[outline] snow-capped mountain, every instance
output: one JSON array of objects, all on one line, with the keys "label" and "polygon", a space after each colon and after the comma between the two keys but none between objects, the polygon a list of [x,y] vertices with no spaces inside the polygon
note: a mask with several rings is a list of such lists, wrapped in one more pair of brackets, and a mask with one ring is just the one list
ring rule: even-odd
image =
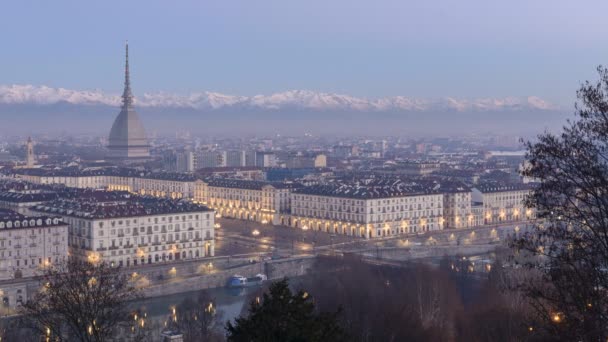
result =
[{"label": "snow-capped mountain", "polygon": [[[184,95],[165,92],[145,93],[136,97],[136,105],[141,107],[164,108],[189,108],[199,110],[212,110],[236,108],[240,109],[267,110],[297,109],[317,111],[369,112],[430,111],[491,111],[514,110],[553,110],[557,107],[538,97],[532,96],[521,98],[512,97],[498,98],[461,99],[451,97],[436,99],[423,99],[400,96],[377,98],[371,99],[346,95],[305,90],[291,90],[267,95],[243,96],[229,95],[209,91],[199,92]],[[121,101],[120,94],[107,94],[100,90],[74,90],[44,86],[24,85],[0,85],[0,104],[24,104],[45,105],[63,103],[78,105],[98,105],[119,106]]]}]

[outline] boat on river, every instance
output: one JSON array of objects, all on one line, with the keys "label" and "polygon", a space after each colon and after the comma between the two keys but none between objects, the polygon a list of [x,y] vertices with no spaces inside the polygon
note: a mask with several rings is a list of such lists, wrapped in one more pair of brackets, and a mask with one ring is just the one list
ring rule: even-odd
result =
[{"label": "boat on river", "polygon": [[262,284],[267,279],[266,275],[262,274],[258,274],[253,277],[245,277],[241,275],[236,274],[231,277],[228,281],[228,287],[235,288],[240,288],[254,286]]}]

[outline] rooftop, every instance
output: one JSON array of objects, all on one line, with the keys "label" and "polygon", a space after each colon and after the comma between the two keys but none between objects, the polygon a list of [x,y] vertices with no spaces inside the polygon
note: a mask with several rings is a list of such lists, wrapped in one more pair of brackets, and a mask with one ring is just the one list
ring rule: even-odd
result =
[{"label": "rooftop", "polygon": [[0,209],[0,229],[19,229],[37,227],[46,227],[61,226],[65,225],[61,218],[57,216],[25,216],[11,210]]},{"label": "rooftop", "polygon": [[298,183],[288,182],[269,182],[249,180],[242,180],[222,178],[208,178],[203,181],[212,186],[216,187],[235,188],[243,189],[260,190],[266,186],[271,186],[277,189],[293,189],[300,188],[302,185]]},{"label": "rooftop", "polygon": [[186,213],[212,211],[208,208],[188,201],[182,200],[161,199],[147,196],[138,196],[123,192],[114,192],[106,191],[93,190],[89,191],[83,191],[81,195],[70,198],[63,198],[50,202],[35,206],[33,209],[40,212],[64,216],[69,216],[90,219],[98,219],[160,215],[178,213]]},{"label": "rooftop", "polygon": [[483,193],[502,192],[507,191],[530,190],[534,187],[532,184],[516,183],[500,183],[490,183],[480,184],[474,187],[478,190]]},{"label": "rooftop", "polygon": [[405,182],[399,179],[375,179],[371,181],[347,183],[337,182],[325,184],[309,186],[296,190],[295,193],[347,198],[364,199],[385,198],[411,196],[431,194],[438,194],[438,184],[433,184],[418,182]]},{"label": "rooftop", "polygon": [[68,167],[70,168],[56,169],[44,169],[40,168],[34,169],[19,169],[15,170],[15,174],[25,175],[51,177],[79,177],[102,176],[132,177],[137,178],[159,179],[164,180],[190,182],[197,180],[195,176],[186,173],[166,172],[148,172],[130,168],[118,168],[114,167],[94,168],[89,168],[81,169],[74,167]]}]

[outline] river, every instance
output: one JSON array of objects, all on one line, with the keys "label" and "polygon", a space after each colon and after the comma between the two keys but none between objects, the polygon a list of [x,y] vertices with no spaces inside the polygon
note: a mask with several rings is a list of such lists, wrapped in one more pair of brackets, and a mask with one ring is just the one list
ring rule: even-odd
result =
[{"label": "river", "polygon": [[[232,321],[239,316],[247,299],[249,294],[259,289],[259,286],[254,286],[241,289],[225,288],[217,288],[205,290],[215,303],[217,311],[222,313],[221,322]],[[137,307],[151,319],[157,319],[167,317],[172,313],[172,309],[180,304],[184,299],[189,298],[196,300],[200,291],[189,292],[157,297],[143,299],[136,302],[134,307]]]}]

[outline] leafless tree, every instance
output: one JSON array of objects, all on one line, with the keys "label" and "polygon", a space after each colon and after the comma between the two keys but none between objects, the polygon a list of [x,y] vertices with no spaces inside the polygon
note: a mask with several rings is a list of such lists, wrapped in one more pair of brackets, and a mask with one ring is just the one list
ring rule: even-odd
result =
[{"label": "leafless tree", "polygon": [[311,276],[304,280],[300,286],[309,290],[320,310],[331,311],[341,307],[344,326],[356,341],[448,341],[453,335],[452,324],[455,314],[460,308],[459,297],[452,282],[446,277],[424,266],[414,265],[408,268],[396,268],[369,265],[355,257],[341,259],[328,257],[320,259]]},{"label": "leafless tree", "polygon": [[118,268],[102,262],[94,264],[71,258],[64,263],[48,267],[44,271],[40,278],[40,290],[20,308],[20,313],[23,317],[23,326],[33,331],[40,336],[48,337],[53,341],[105,341],[112,337],[118,327],[123,326],[129,326],[133,319],[129,307],[131,301],[139,297],[139,292],[130,282],[129,277]]},{"label": "leafless tree", "polygon": [[538,318],[543,320],[548,333],[552,334],[555,339],[574,340],[605,341],[608,336],[608,211],[608,68],[598,67],[600,80],[596,83],[585,82],[577,93],[579,101],[576,106],[576,119],[568,122],[560,135],[545,133],[539,136],[536,142],[527,144],[527,166],[523,175],[539,180],[540,184],[528,199],[528,205],[536,208],[542,221],[533,232],[524,236],[515,243],[516,249],[536,255],[535,261],[527,264],[528,268],[541,273],[543,281],[527,284],[523,289],[532,301]]},{"label": "leafless tree", "polygon": [[216,301],[209,296],[208,292],[203,290],[199,292],[198,296],[194,299],[190,297],[186,298],[176,307],[174,312],[167,320],[184,335],[184,341],[188,342],[205,341],[222,341],[222,334],[218,332],[218,322],[221,322],[222,312],[217,310]]}]

